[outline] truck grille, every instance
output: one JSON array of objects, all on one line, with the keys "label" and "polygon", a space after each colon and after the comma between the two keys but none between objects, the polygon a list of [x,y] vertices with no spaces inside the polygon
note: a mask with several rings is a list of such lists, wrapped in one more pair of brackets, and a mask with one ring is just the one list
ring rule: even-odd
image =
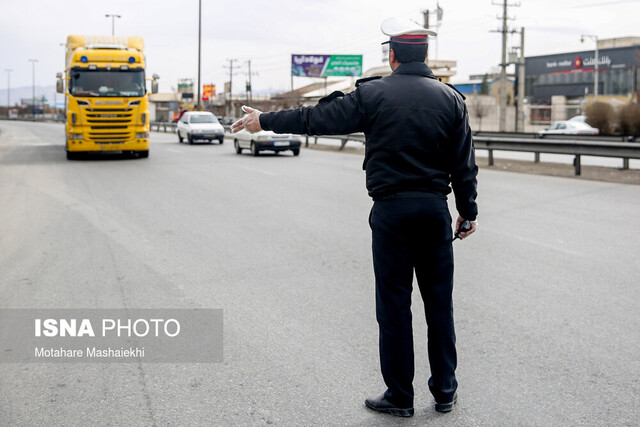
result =
[{"label": "truck grille", "polygon": [[130,126],[134,125],[134,108],[85,108],[86,121],[90,126],[89,139],[99,144],[122,143],[128,140],[134,139],[133,130],[129,131]]}]

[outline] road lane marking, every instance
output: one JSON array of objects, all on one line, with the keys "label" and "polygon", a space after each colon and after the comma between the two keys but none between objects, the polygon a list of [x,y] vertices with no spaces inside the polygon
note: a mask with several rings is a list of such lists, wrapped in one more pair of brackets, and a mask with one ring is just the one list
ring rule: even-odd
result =
[{"label": "road lane marking", "polygon": [[169,151],[177,153],[181,153],[182,155],[183,151],[170,148],[166,150]]},{"label": "road lane marking", "polygon": [[270,172],[258,169],[250,168],[251,167],[242,166],[243,169],[247,170],[264,174],[271,176],[277,176],[277,174]]}]

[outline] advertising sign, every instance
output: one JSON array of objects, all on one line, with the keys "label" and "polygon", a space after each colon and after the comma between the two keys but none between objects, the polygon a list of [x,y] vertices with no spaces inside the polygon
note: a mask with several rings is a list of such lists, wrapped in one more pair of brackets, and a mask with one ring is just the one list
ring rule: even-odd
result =
[{"label": "advertising sign", "polygon": [[202,100],[205,101],[215,98],[216,94],[215,86],[214,84],[206,85],[207,84],[203,85],[203,91]]},{"label": "advertising sign", "polygon": [[316,77],[347,76],[362,76],[362,55],[319,55],[297,54],[292,54],[291,71],[291,76]]},{"label": "advertising sign", "polygon": [[178,93],[188,93],[193,94],[194,92],[193,87],[194,89],[194,84],[192,79],[179,79],[178,84]]}]

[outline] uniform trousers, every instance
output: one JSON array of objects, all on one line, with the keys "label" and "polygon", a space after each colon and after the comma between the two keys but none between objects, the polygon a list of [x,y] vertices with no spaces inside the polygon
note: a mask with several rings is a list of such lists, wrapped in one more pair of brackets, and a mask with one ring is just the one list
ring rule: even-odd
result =
[{"label": "uniform trousers", "polygon": [[452,300],[453,278],[453,260],[451,219],[445,195],[427,193],[428,197],[398,197],[375,201],[369,219],[372,235],[373,258],[376,287],[376,314],[379,327],[379,347],[382,376],[387,386],[385,397],[398,407],[413,407],[414,392],[412,383],[414,375],[414,354],[411,303],[414,270],[424,305],[427,325],[427,344],[431,376],[428,382],[430,390],[437,402],[444,403],[451,401],[457,388],[455,372],[457,362]]}]

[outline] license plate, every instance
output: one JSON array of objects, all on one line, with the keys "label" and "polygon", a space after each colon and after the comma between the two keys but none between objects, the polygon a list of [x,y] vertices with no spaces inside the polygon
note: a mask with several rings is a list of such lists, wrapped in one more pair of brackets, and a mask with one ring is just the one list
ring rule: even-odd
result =
[{"label": "license plate", "polygon": [[290,145],[289,141],[281,141],[277,142],[274,142],[274,146],[288,146]]}]

